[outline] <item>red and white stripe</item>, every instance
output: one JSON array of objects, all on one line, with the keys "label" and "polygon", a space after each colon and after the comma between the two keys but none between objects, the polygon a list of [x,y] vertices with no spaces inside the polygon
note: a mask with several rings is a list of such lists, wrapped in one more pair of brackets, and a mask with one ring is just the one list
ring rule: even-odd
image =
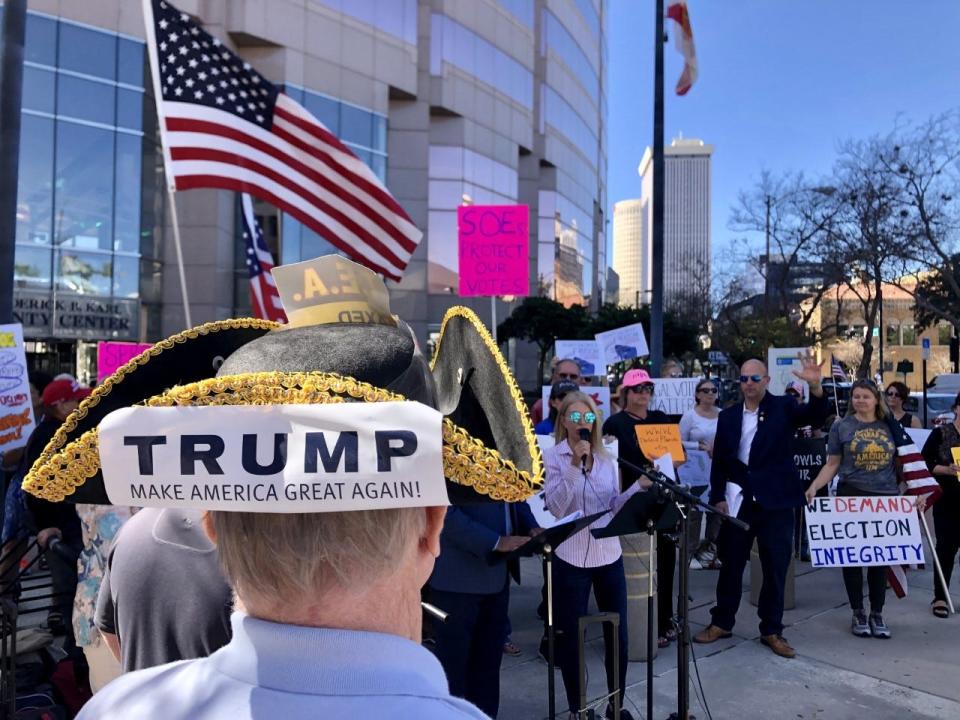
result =
[{"label": "red and white stripe", "polygon": [[696,80],[698,75],[697,61],[689,12],[685,0],[671,0],[666,11],[666,17],[673,20],[676,25],[675,45],[684,58],[684,68],[675,88],[676,94],[682,96],[688,92]]},{"label": "red and white stripe", "polygon": [[241,194],[241,207],[246,227],[248,246],[253,249],[260,272],[251,273],[250,282],[251,304],[255,317],[286,323],[287,319],[272,272],[274,265],[273,257],[263,245],[262,238],[254,212],[252,198],[247,194]]},{"label": "red and white stripe", "polygon": [[[895,430],[895,439],[897,446],[897,469],[901,494],[918,497],[926,495],[926,503],[929,507],[941,497],[942,489],[929,471],[920,451],[915,444],[897,423],[898,434]],[[896,596],[903,599],[908,593],[908,582],[906,574],[906,566],[887,566],[887,579]],[[907,437],[907,442],[902,441]]]},{"label": "red and white stripe", "polygon": [[224,111],[195,104],[166,101],[160,103],[165,125],[165,136],[176,189],[217,188],[249,193],[291,214],[345,254],[390,279],[399,280],[422,234],[370,169],[296,101],[281,93],[275,105],[273,128],[269,131]]}]

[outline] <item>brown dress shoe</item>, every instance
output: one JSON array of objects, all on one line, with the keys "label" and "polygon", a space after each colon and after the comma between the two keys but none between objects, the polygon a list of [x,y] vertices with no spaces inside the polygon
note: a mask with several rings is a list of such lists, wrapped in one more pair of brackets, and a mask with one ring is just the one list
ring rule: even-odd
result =
[{"label": "brown dress shoe", "polygon": [[780,635],[768,635],[761,637],[761,642],[768,647],[777,655],[786,658],[793,658],[797,655],[795,649],[789,645],[787,641]]},{"label": "brown dress shoe", "polygon": [[721,639],[732,637],[732,632],[727,631],[712,624],[696,634],[693,638],[694,642],[702,644],[709,644]]}]

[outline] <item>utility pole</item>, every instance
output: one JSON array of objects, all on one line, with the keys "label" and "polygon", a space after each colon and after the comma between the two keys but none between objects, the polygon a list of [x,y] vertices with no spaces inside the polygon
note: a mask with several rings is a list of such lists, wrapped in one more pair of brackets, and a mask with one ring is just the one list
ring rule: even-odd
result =
[{"label": "utility pole", "polygon": [[650,336],[650,357],[652,374],[657,378],[660,374],[663,356],[664,268],[664,213],[665,207],[664,116],[664,0],[656,0],[654,129],[653,148],[653,194],[652,247],[652,286]]},{"label": "utility pole", "polygon": [[771,195],[766,194],[764,199],[765,205],[765,251],[766,253],[764,263],[764,296],[763,305],[764,327],[764,341],[769,347],[769,321],[770,317],[769,312],[770,276],[771,263],[770,252],[771,230],[770,226],[771,218],[771,207],[773,199]]},{"label": "utility pole", "polygon": [[2,47],[0,51],[0,323],[8,323],[13,321],[13,291],[16,218],[23,65],[27,0],[4,0],[2,19]]}]

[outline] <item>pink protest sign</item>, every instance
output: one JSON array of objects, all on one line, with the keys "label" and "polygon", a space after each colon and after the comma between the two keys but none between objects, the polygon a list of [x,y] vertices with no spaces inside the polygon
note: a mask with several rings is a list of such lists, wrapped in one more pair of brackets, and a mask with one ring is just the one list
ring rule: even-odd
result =
[{"label": "pink protest sign", "polygon": [[119,342],[99,342],[97,349],[97,378],[98,384],[124,364],[152,346],[151,344]]},{"label": "pink protest sign", "polygon": [[529,291],[529,211],[527,205],[497,206],[482,206],[472,205],[458,207],[459,273],[459,294],[464,297],[477,296],[527,296]]}]

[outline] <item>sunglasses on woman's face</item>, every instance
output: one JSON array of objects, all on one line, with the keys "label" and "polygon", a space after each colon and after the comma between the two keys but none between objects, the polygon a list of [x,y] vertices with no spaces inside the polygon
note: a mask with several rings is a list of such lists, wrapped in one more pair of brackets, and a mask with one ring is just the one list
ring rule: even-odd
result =
[{"label": "sunglasses on woman's face", "polygon": [[718,391],[717,388],[702,388],[697,392],[701,392],[711,394],[717,394]]},{"label": "sunglasses on woman's face", "polygon": [[569,420],[574,423],[580,423],[582,419],[592,425],[596,420],[596,414],[592,412],[581,413],[580,411],[573,411],[568,416]]},{"label": "sunglasses on woman's face", "polygon": [[899,393],[894,390],[890,390],[885,393],[887,397],[900,397]]}]

